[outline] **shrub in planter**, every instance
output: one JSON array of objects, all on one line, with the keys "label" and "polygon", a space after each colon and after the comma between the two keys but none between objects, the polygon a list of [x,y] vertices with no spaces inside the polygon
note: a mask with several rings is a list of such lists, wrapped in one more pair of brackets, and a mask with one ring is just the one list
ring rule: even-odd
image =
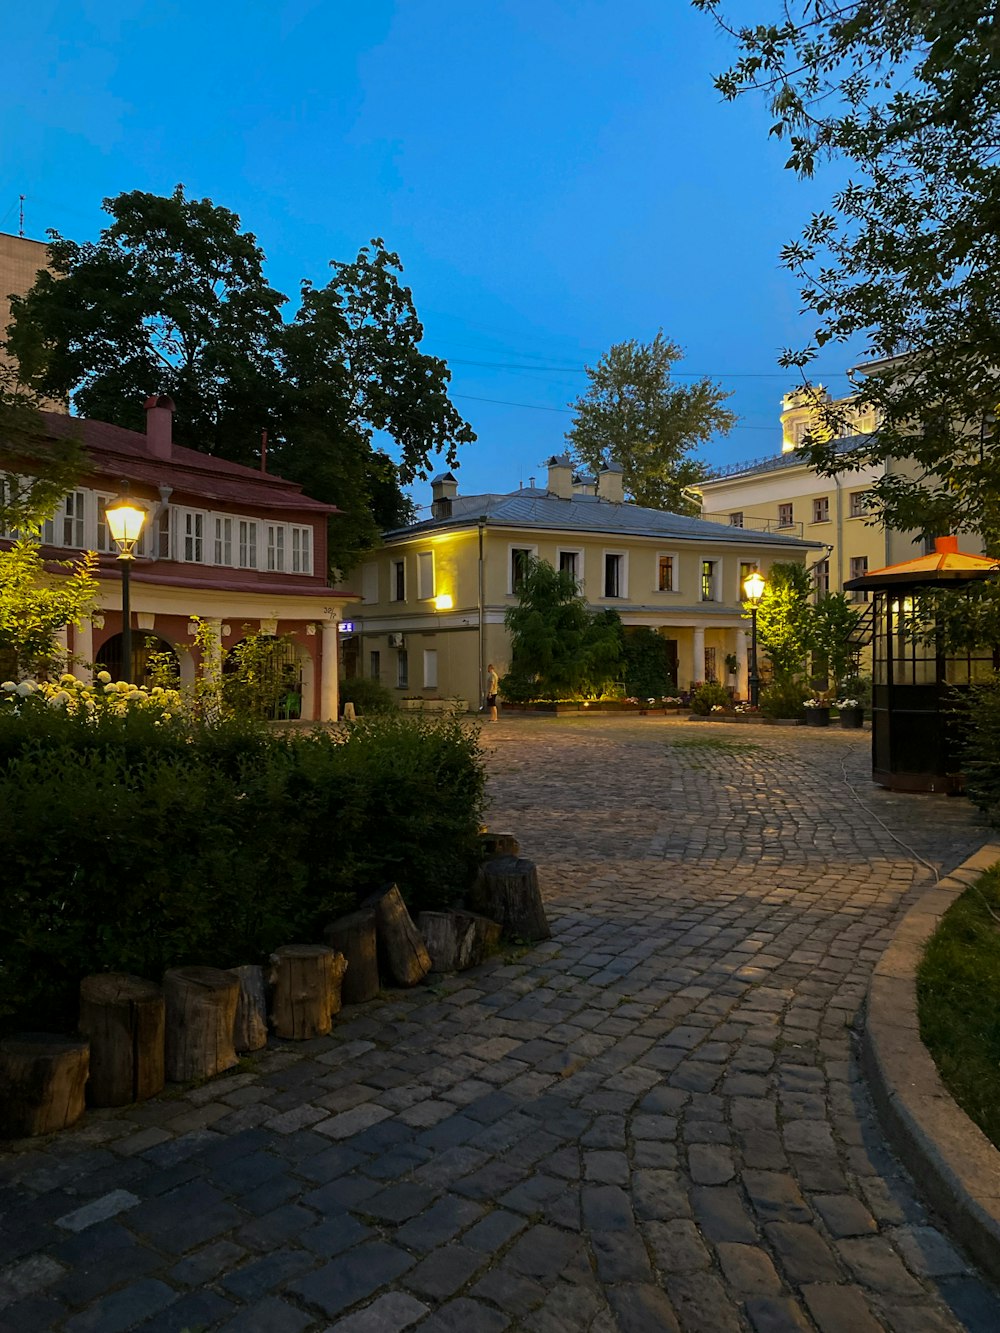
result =
[{"label": "shrub in planter", "polygon": [[762,691],[760,702],[760,712],[767,717],[782,719],[803,719],[805,715],[805,700],[811,696],[811,691],[806,683],[797,677],[788,675],[774,677]]},{"label": "shrub in planter", "polygon": [[731,698],[728,690],[720,684],[713,682],[706,682],[698,687],[691,696],[690,706],[692,712],[701,715],[709,715],[714,708],[727,709],[731,707]]},{"label": "shrub in planter", "polygon": [[395,696],[389,689],[378,681],[361,677],[355,677],[339,683],[340,704],[353,703],[358,716],[368,716],[399,712]]}]

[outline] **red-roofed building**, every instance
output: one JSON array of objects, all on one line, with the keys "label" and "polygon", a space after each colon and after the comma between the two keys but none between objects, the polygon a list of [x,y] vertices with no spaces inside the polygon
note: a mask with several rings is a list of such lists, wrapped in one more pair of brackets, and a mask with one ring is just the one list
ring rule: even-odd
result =
[{"label": "red-roofed building", "polygon": [[90,466],[77,488],[66,497],[42,533],[46,556],[65,559],[88,549],[98,552],[101,611],[81,630],[68,629],[66,647],[74,662],[105,665],[116,677],[122,668],[121,570],[104,515],[105,506],[126,487],[149,513],[131,571],[133,678],[140,682],[149,652],[169,649],[177,653],[183,681],[192,682],[198,665],[194,646],[194,616],[214,627],[224,649],[232,648],[250,630],[293,638],[284,672],[289,684],[285,714],[324,721],[338,714],[338,627],[348,606],[359,600],[353,593],[333,590],[327,583],[327,519],[338,510],[306,496],[297,484],[175,444],[172,437],[173,402],[165,396],[146,401],[146,434],[56,413],[43,414],[50,437],[75,437],[83,443]]}]

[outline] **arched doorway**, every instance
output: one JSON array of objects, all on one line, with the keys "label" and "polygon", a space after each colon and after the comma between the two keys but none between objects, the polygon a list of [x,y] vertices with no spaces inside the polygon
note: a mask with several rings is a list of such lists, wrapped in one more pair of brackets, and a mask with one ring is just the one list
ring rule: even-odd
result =
[{"label": "arched doorway", "polygon": [[298,720],[302,714],[302,667],[298,645],[288,636],[255,635],[238,641],[227,651],[223,664],[223,687],[237,705],[250,712],[269,720]]},{"label": "arched doorway", "polygon": [[[131,680],[138,685],[150,684],[153,659],[158,659],[169,667],[172,666],[178,682],[180,678],[180,664],[178,655],[171,643],[161,637],[151,634],[138,634],[133,630],[132,641],[132,669]],[[122,679],[124,664],[122,634],[112,635],[96,653],[95,671],[107,670],[115,681]]]}]

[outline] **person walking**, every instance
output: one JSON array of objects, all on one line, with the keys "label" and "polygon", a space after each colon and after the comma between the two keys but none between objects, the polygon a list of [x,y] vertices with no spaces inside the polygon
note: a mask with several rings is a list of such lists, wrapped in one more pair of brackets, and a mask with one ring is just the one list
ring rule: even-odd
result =
[{"label": "person walking", "polygon": [[489,663],[487,669],[486,701],[489,712],[489,721],[495,724],[498,720],[497,704],[499,681],[498,674],[493,664]]}]

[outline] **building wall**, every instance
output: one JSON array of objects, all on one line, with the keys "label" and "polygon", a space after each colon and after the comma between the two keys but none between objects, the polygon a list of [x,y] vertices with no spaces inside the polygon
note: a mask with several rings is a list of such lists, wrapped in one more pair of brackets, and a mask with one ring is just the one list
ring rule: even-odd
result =
[{"label": "building wall", "polygon": [[[39,271],[47,266],[47,247],[45,243],[0,232],[0,344],[6,342],[10,320],[10,295],[24,296],[34,284]],[[64,402],[50,401],[45,404],[48,410],[66,412],[68,405]],[[0,345],[0,368],[10,364],[11,360]]]}]

